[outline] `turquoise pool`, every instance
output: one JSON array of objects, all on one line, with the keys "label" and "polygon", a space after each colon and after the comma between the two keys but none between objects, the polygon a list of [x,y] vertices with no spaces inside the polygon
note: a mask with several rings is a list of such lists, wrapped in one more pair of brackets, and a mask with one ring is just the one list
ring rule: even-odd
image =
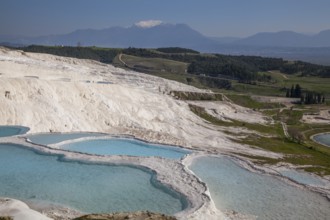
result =
[{"label": "turquoise pool", "polygon": [[70,140],[87,137],[96,137],[105,136],[106,134],[101,133],[81,132],[79,133],[49,133],[35,134],[27,135],[26,137],[32,142],[37,144],[46,145],[54,144],[65,141]]},{"label": "turquoise pool", "polygon": [[173,159],[177,159],[181,158],[185,155],[190,153],[190,151],[177,147],[172,146],[152,144],[145,142],[133,139],[109,138],[111,139],[97,139],[75,142],[68,144],[61,145],[61,149],[92,154],[105,155],[119,155],[142,156],[156,156]]},{"label": "turquoise pool", "polygon": [[83,162],[63,161],[61,156],[40,154],[34,151],[18,145],[6,144],[0,144],[0,196],[10,197],[26,201],[39,202],[44,202],[64,205],[88,213],[99,213],[124,211],[147,210],[168,214],[173,214],[179,212],[184,208],[185,200],[178,194],[165,187],[156,180],[153,173],[135,167],[89,164]]},{"label": "turquoise pool", "polygon": [[212,197],[217,207],[221,210],[234,210],[240,213],[258,216],[258,219],[298,219],[302,220],[319,219],[329,219],[330,213],[330,202],[325,198],[318,194],[305,189],[294,187],[278,179],[271,176],[253,173],[243,168],[227,157],[203,157],[195,160],[189,168],[208,185]]},{"label": "turquoise pool", "polygon": [[330,147],[330,133],[325,133],[327,134],[323,134],[315,135],[313,138],[314,140]]},{"label": "turquoise pool", "polygon": [[29,128],[28,127],[20,126],[0,126],[0,137],[5,137],[17,135],[24,134],[28,131],[29,131]]}]

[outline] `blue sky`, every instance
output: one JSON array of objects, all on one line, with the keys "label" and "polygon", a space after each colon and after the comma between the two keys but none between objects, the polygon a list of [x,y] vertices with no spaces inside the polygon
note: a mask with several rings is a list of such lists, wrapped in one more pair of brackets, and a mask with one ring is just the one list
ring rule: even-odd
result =
[{"label": "blue sky", "polygon": [[139,21],[148,20],[160,20],[166,23],[184,23],[207,36],[229,36],[244,37],[259,32],[272,32],[284,30],[291,30],[304,33],[316,33],[325,29],[330,29],[330,0],[0,0],[0,34],[9,34],[35,36],[42,35],[68,33],[77,29],[83,29],[87,28],[98,29],[116,26],[128,27]]}]

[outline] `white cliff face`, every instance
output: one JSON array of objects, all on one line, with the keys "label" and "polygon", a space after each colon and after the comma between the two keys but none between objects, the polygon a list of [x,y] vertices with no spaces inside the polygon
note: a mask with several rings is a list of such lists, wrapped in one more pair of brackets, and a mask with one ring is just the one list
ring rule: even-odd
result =
[{"label": "white cliff face", "polygon": [[[125,128],[148,129],[158,132],[162,131],[166,132],[176,128],[177,124],[185,123],[183,120],[197,118],[187,110],[187,105],[178,102],[163,93],[162,91],[182,88],[181,84],[170,82],[157,78],[138,73],[129,72],[106,65],[91,61],[57,57],[43,54],[28,54],[2,49],[0,53],[1,84],[0,93],[0,101],[3,105],[0,111],[1,119],[0,124],[24,124],[31,127],[31,132],[50,131],[101,131],[105,132],[117,127]],[[190,86],[186,88],[196,90]]]},{"label": "white cliff face", "polygon": [[[246,150],[246,147],[231,142],[225,134],[209,125],[189,110],[188,103],[176,100],[167,94],[172,90],[181,91],[202,92],[199,89],[176,82],[136,72],[128,71],[94,61],[62,57],[44,54],[28,53],[0,48],[0,105],[0,125],[21,125],[31,127],[30,133],[51,131],[56,132],[87,131],[131,134],[148,140],[188,146],[197,146],[214,150]],[[241,116],[237,119],[252,118],[250,112],[240,111],[240,114],[232,114],[228,117]],[[228,103],[218,103],[220,111],[225,110]],[[253,117],[255,122],[264,122],[261,116]],[[263,152],[255,150],[257,154],[263,154]]]}]

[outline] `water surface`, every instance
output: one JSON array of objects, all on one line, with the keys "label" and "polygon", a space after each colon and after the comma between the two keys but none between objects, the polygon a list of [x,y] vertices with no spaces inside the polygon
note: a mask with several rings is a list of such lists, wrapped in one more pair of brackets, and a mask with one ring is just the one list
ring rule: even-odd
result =
[{"label": "water surface", "polygon": [[64,162],[60,156],[48,155],[42,155],[18,145],[4,144],[0,144],[0,196],[35,202],[45,201],[70,207],[88,213],[99,213],[125,211],[148,210],[168,214],[173,214],[182,210],[183,206],[182,199],[155,180],[155,175],[134,167],[88,164],[80,162]]},{"label": "water surface", "polygon": [[325,133],[327,134],[323,134],[315,135],[313,138],[314,140],[330,147],[330,133]]},{"label": "water surface", "polygon": [[203,157],[195,160],[190,167],[194,173],[202,179],[208,185],[212,197],[217,207],[221,210],[234,210],[240,213],[258,216],[258,219],[298,219],[302,220],[321,219],[329,219],[330,213],[330,203],[327,199],[316,193],[304,189],[300,189],[292,186],[279,179],[270,176],[253,173],[242,168],[230,159],[225,157],[216,158],[214,157]]},{"label": "water surface", "polygon": [[104,136],[107,134],[97,133],[86,132],[82,132],[80,133],[50,133],[36,134],[28,135],[27,138],[32,142],[37,144],[46,145],[54,144],[69,140],[70,140],[87,137],[97,137]]},{"label": "water surface", "polygon": [[327,185],[321,179],[309,174],[304,172],[300,172],[295,170],[287,169],[289,170],[281,170],[279,171],[282,175],[287,177],[298,182],[299,183],[307,185],[323,186]]},{"label": "water surface", "polygon": [[133,139],[109,138],[111,139],[98,139],[82,141],[65,144],[60,147],[63,149],[79,152],[102,155],[119,155],[142,156],[157,156],[161,157],[174,159],[178,159],[191,152],[178,147],[163,145],[152,144],[145,142]]},{"label": "water surface", "polygon": [[20,126],[0,126],[0,137],[5,137],[17,135],[24,134],[30,129],[28,127]]}]

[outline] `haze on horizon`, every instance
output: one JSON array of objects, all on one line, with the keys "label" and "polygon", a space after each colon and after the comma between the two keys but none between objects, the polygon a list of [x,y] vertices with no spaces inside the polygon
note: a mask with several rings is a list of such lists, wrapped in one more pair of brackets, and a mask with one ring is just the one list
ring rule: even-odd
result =
[{"label": "haze on horizon", "polygon": [[221,37],[227,36],[240,37],[246,37],[259,32],[274,32],[288,30],[304,33],[315,33],[330,28],[330,0],[324,0],[230,0],[182,0],[178,1],[170,0],[103,0],[58,0],[54,1],[36,0],[0,0],[0,35],[15,35],[36,36],[69,33],[78,29],[101,29],[116,26],[128,27],[141,21],[153,21],[155,26],[161,22],[168,23],[184,23],[205,35]]}]

